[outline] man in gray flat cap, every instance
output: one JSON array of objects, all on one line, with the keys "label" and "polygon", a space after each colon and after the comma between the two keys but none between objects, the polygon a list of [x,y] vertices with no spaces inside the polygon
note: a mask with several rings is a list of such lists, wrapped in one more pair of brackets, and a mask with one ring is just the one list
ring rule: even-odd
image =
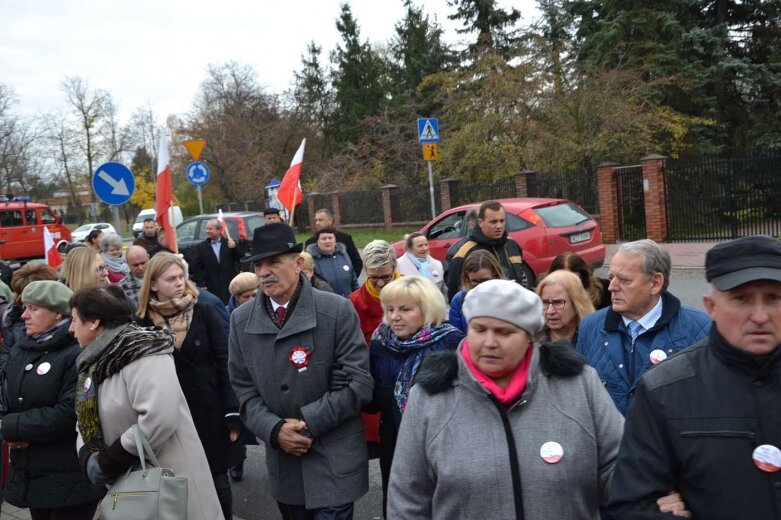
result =
[{"label": "man in gray flat cap", "polygon": [[[704,298],[704,304],[713,321],[710,335],[642,376],[627,418],[625,432],[610,488],[609,513],[614,520],[669,518],[669,514],[712,520],[733,520],[738,518],[781,519],[781,329],[781,243],[772,237],[751,236],[719,244],[706,254],[706,277],[713,289]],[[656,504],[672,490],[678,490],[684,499],[659,512]]]}]

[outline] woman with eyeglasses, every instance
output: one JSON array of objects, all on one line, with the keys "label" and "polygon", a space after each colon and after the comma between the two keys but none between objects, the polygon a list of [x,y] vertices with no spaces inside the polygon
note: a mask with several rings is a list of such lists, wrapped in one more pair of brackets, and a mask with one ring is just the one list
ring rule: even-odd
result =
[{"label": "woman with eyeglasses", "polygon": [[462,311],[463,302],[467,293],[479,284],[492,279],[506,279],[504,271],[494,255],[489,250],[477,250],[470,253],[465,260],[463,265],[461,277],[461,284],[463,289],[456,294],[451,301],[449,315],[449,322],[464,333],[467,331],[467,324]]},{"label": "woman with eyeglasses", "polygon": [[538,285],[536,291],[542,301],[545,324],[542,331],[540,340],[547,342],[562,340],[568,341],[574,346],[576,342],[579,324],[582,318],[589,314],[595,312],[594,306],[579,277],[574,273],[564,270],[558,270],[547,275]]},{"label": "woman with eyeglasses", "polygon": [[130,273],[126,255],[122,249],[123,244],[122,239],[119,235],[112,233],[103,235],[100,243],[101,255],[107,267],[107,274],[109,282],[113,284],[117,284]]},{"label": "woman with eyeglasses", "polygon": [[67,255],[62,267],[62,280],[74,293],[84,288],[98,286],[104,286],[109,284],[106,264],[102,256],[93,249],[88,247],[82,247],[71,250]]},{"label": "woman with eyeglasses", "polygon": [[[364,268],[366,272],[366,279],[363,285],[350,294],[349,298],[358,315],[361,329],[368,347],[372,335],[381,323],[383,316],[383,310],[380,299],[381,293],[387,285],[401,276],[397,269],[397,258],[391,245],[383,240],[373,240],[363,248]],[[377,458],[379,454],[380,432],[380,421],[378,413],[362,413],[365,430],[365,437],[370,458]]]}]

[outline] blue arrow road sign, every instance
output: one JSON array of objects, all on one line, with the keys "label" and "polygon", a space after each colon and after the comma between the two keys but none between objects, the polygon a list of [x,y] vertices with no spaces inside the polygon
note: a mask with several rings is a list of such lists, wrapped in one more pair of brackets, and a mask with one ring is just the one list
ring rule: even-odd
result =
[{"label": "blue arrow road sign", "polygon": [[438,126],[438,118],[419,118],[417,121],[418,125],[419,143],[435,143],[440,141]]},{"label": "blue arrow road sign", "polygon": [[135,189],[135,182],[133,174],[130,169],[120,163],[112,162],[107,162],[98,167],[95,172],[92,179],[92,186],[95,193],[102,201],[110,205],[120,205],[126,203],[131,197]]},{"label": "blue arrow road sign", "polygon": [[194,161],[188,165],[185,172],[188,179],[191,183],[197,186],[203,186],[208,182],[210,175],[210,171],[208,167],[205,163],[198,161]]}]

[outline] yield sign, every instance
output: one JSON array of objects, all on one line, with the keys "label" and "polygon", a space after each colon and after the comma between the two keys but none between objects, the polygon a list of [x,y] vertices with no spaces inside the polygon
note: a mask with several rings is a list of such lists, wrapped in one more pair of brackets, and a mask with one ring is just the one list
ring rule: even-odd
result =
[{"label": "yield sign", "polygon": [[183,144],[193,159],[195,161],[199,161],[201,155],[206,143],[205,139],[198,139],[192,140],[183,141]]}]

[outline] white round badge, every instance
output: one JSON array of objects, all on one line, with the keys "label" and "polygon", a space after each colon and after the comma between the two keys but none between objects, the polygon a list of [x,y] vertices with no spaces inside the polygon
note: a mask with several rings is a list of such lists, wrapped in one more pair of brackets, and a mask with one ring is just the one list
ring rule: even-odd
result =
[{"label": "white round badge", "polygon": [[346,265],[343,265],[343,270],[345,271],[349,271],[350,269],[350,267]]},{"label": "white round badge", "polygon": [[540,455],[543,460],[547,463],[552,464],[556,464],[562,460],[564,455],[562,446],[558,442],[552,441],[544,443],[540,449]]},{"label": "white round badge", "polygon": [[49,362],[46,362],[42,363],[38,366],[36,371],[38,375],[44,375],[48,373],[51,368],[51,364]]},{"label": "white round badge", "polygon": [[25,371],[28,371],[32,369],[34,365],[32,364],[27,364],[25,367]]},{"label": "white round badge", "polygon": [[651,352],[649,357],[652,364],[657,365],[663,361],[667,359],[667,355],[662,349],[656,349]]},{"label": "white round badge", "polygon": [[755,465],[761,470],[765,472],[772,473],[778,472],[781,468],[781,450],[776,446],[768,444],[764,444],[759,446],[753,451],[752,458]]},{"label": "white round badge", "polygon": [[84,382],[83,387],[83,388],[84,393],[88,393],[92,386],[92,381],[90,377],[87,377]]}]

